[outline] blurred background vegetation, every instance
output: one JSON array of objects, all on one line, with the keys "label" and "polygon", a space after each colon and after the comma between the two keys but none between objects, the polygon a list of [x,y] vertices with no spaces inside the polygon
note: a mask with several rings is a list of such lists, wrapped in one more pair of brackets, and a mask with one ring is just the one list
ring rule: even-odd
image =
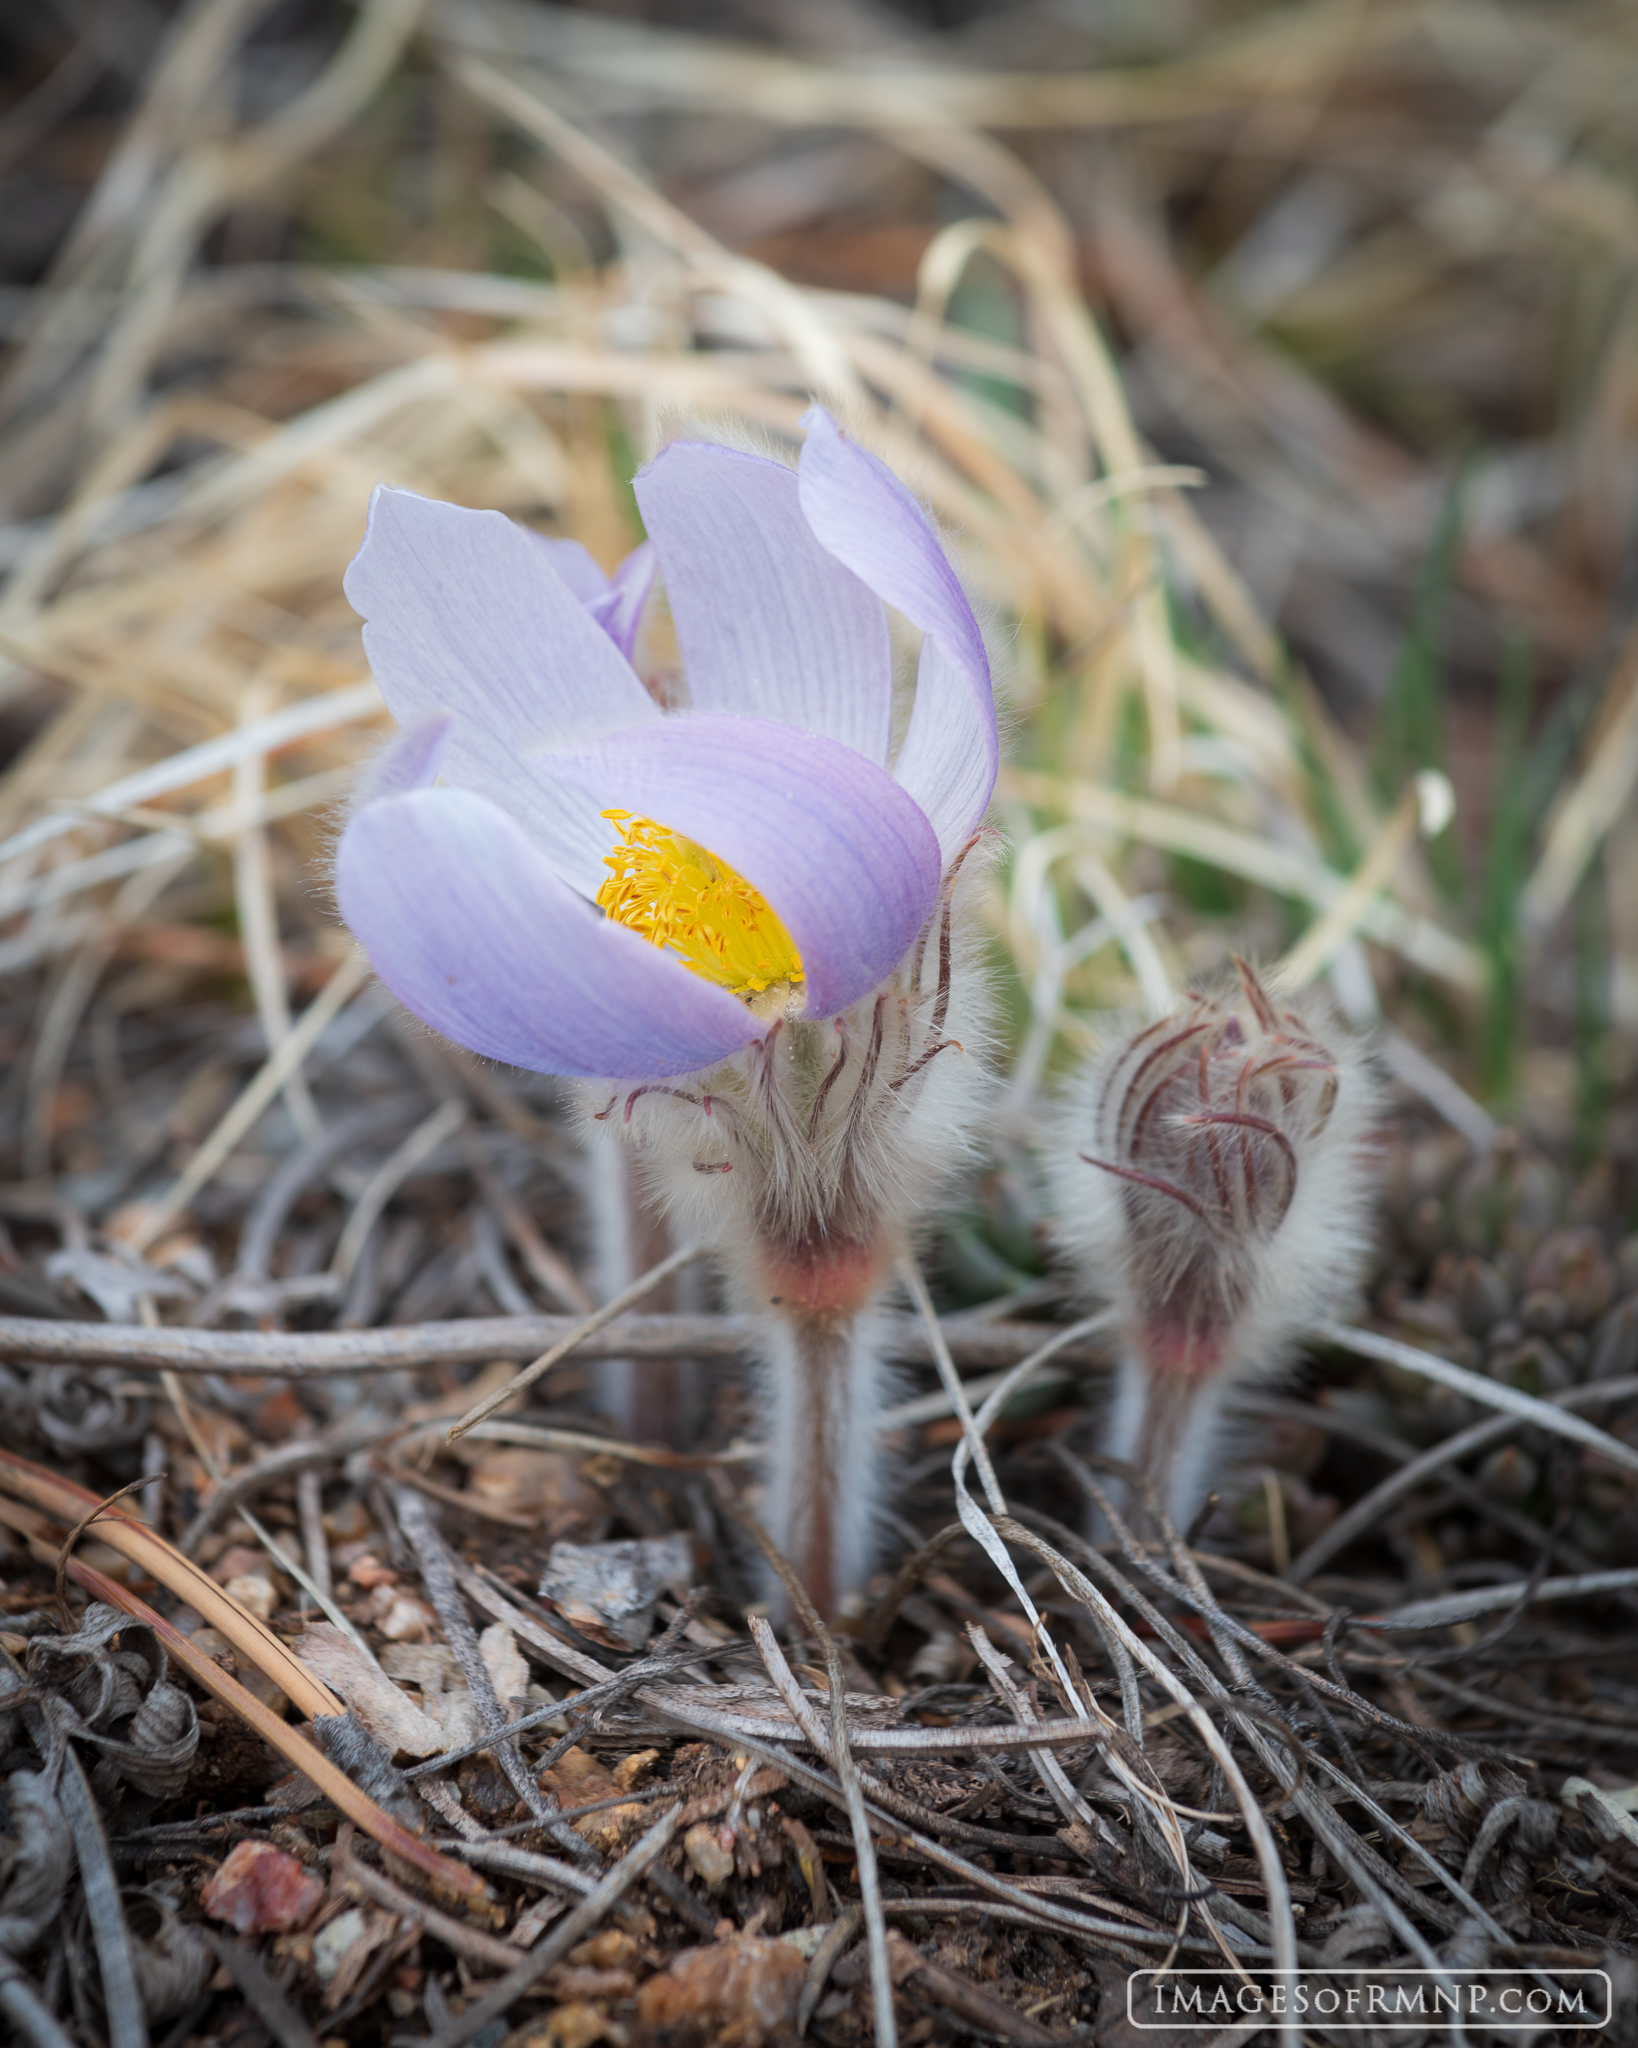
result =
[{"label": "blurred background vegetation", "polygon": [[[1385,1016],[1389,1065],[1473,1138],[1499,1118],[1627,1188],[1638,986],[1638,652],[1634,629],[1638,16],[1619,0],[1288,0],[1288,4],[810,0],[567,7],[516,0],[53,1],[3,19],[0,412],[0,985],[14,1066],[3,1135],[23,1179],[65,1167],[90,1175],[105,1213],[170,1155],[118,1171],[87,1132],[98,1083],[75,1078],[98,1013],[257,1015],[265,1051],[343,951],[323,903],[324,818],[377,722],[362,700],[289,737],[290,708],[365,674],[339,581],[379,474],[577,535],[609,562],[637,537],[628,477],[676,416],[736,416],[786,444],[810,391],[845,409],[932,502],[990,613],[1013,733],[992,924],[1011,990],[1011,1107],[1022,1116],[1101,1010],[1246,950],[1325,974],[1355,1017]],[[249,726],[267,747],[158,777],[98,823],[62,811],[187,748]]]}]

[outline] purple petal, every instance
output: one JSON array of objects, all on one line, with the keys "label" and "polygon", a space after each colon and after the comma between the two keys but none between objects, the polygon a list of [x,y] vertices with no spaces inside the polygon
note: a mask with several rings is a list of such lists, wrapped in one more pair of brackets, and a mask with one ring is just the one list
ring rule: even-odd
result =
[{"label": "purple petal", "polygon": [[997,774],[998,746],[991,678],[982,635],[962,587],[929,522],[911,494],[886,466],[844,434],[817,406],[803,417],[808,436],[800,457],[801,508],[819,541],[934,642],[933,659],[924,648],[912,718],[894,773],[931,819],[946,863],[958,853],[983,815]]},{"label": "purple petal", "polygon": [[660,559],[694,709],[774,719],[828,736],[885,766],[891,722],[892,672],[885,607],[853,570],[816,541],[802,512],[795,473],[783,464],[710,444],[678,441],[667,448],[634,482],[638,503]]},{"label": "purple petal", "polygon": [[631,809],[691,838],[732,867],[762,893],[789,932],[804,961],[809,1017],[832,1016],[879,985],[895,969],[933,909],[940,881],[940,854],[932,830],[915,803],[886,772],[836,741],[777,722],[692,712],[553,752],[547,760],[552,775],[596,791],[599,804]]},{"label": "purple petal", "polygon": [[454,719],[447,713],[436,713],[399,732],[366,770],[365,787],[368,801],[433,785],[440,772],[454,728]]},{"label": "purple petal", "polygon": [[519,826],[502,809],[469,791],[438,787],[367,804],[349,823],[337,854],[336,885],[341,912],[386,985],[417,1016],[454,1041],[491,1058],[543,1072],[637,1080],[686,1073],[710,1065],[754,1040],[762,1030],[742,1004],[633,933],[600,917],[560,880]]},{"label": "purple petal", "polygon": [[404,727],[440,710],[454,713],[457,721],[442,768],[448,782],[480,790],[524,823],[560,873],[590,895],[598,885],[608,829],[580,792],[551,787],[524,759],[556,739],[658,717],[657,708],[613,642],[576,598],[541,541],[497,512],[471,510],[380,486],[372,496],[367,536],[344,581],[349,600],[366,619],[365,650],[388,705]]},{"label": "purple petal", "polygon": [[521,528],[544,554],[550,565],[581,604],[589,608],[608,594],[610,580],[584,545],[576,540],[539,534],[531,529]]},{"label": "purple petal", "polygon": [[604,628],[626,659],[630,660],[656,573],[657,559],[651,542],[644,542],[626,557],[607,584],[607,588],[589,603],[591,614]]},{"label": "purple petal", "polygon": [[657,567],[652,544],[645,541],[629,554],[611,577],[606,575],[586,548],[578,541],[540,535],[523,528],[544,552],[553,568],[629,662]]},{"label": "purple petal", "polygon": [[896,781],[914,798],[931,823],[946,867],[960,855],[984,817],[995,783],[998,765],[998,738],[993,704],[987,680],[980,693],[969,672],[951,659],[942,639],[930,634],[924,637],[911,716],[893,771]]}]

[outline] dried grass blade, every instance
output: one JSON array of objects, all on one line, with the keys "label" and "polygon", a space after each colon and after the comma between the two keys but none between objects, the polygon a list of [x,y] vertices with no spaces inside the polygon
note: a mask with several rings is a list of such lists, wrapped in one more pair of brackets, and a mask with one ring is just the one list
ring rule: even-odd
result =
[{"label": "dried grass blade", "polygon": [[1512,1581],[1438,1598],[1408,1603],[1381,1615],[1355,1617],[1356,1625],[1376,1629],[1426,1629],[1446,1627],[1521,1602],[1526,1605],[1588,1597],[1638,1586],[1638,1568],[1620,1568],[1544,1580],[1532,1587],[1525,1581]]},{"label": "dried grass blade", "polygon": [[[96,1522],[97,1537],[195,1609],[282,1690],[298,1709],[312,1719],[342,1713],[345,1707],[269,1629],[225,1593],[202,1568],[135,1517],[112,1510]],[[34,1506],[69,1529],[99,1501],[94,1494],[11,1453],[0,1451],[0,1489]]]},{"label": "dried grass blade", "polygon": [[78,2048],[78,2044],[61,2027],[50,2013],[32,1982],[9,1955],[0,1952],[0,2016],[6,2017],[17,2030],[19,2038],[29,2043],[31,2048]]},{"label": "dried grass blade", "polygon": [[[918,1266],[908,1255],[900,1263],[901,1276],[924,1322],[943,1386],[962,1425],[963,1433],[951,1463],[958,1518],[1006,1580],[1050,1661],[1064,1700],[1074,1702],[1080,1698],[1036,1607],[990,1520],[980,1511],[967,1489],[964,1475],[969,1461],[976,1464],[993,1515],[1006,1515],[1007,1505],[953,1361],[935,1309]],[[985,1408],[995,1413],[996,1395],[991,1394]]]},{"label": "dried grass blade", "polygon": [[[1308,858],[1203,815],[1174,806],[1105,789],[1089,781],[1009,768],[1002,773],[1001,790],[1026,802],[1062,811],[1100,830],[1192,857],[1275,891],[1328,910],[1340,899],[1349,882],[1316,858]],[[1357,922],[1362,933],[1457,987],[1481,993],[1488,985],[1489,966],[1480,950],[1432,921],[1379,894],[1366,903]]]},{"label": "dried grass blade", "polygon": [[120,1896],[120,1889],[102,1827],[99,1809],[77,1753],[68,1745],[58,1783],[58,1797],[72,1829],[102,1985],[110,2048],[147,2048],[148,2033]]},{"label": "dried grass blade", "polygon": [[[1103,1920],[1022,1891],[992,1871],[914,1829],[903,1826],[885,1807],[876,1814],[899,1838],[931,1862],[1017,1911],[1027,1923],[1114,1941],[1130,1938],[1171,1945],[1172,1935],[1125,1923]],[[840,1783],[778,1744],[741,1729],[731,1717],[697,1706],[694,1702],[657,1691],[640,1697],[679,1727],[763,1758],[833,1803],[842,1802]],[[978,1731],[961,1731],[970,1749]],[[987,1747],[996,1730],[985,1728],[982,1739]],[[1118,1948],[1114,1952],[1125,1960],[1137,1960]]]},{"label": "dried grass blade", "polygon": [[[1151,1485],[1145,1488],[1145,1501],[1163,1536],[1173,1562],[1188,1590],[1177,1595],[1207,1619],[1214,1641],[1240,1692],[1255,1696],[1258,1690],[1245,1654],[1248,1633],[1220,1608],[1196,1560],[1185,1546]],[[1445,1866],[1374,1802],[1356,1770],[1350,1777],[1315,1748],[1300,1752],[1305,1774],[1308,1765],[1317,1765],[1340,1788],[1372,1814],[1385,1834],[1417,1857],[1494,1939],[1506,1939],[1499,1925]],[[1370,1704],[1353,1698],[1343,1689],[1310,1673],[1306,1683],[1367,1712]],[[1313,1788],[1301,1783],[1290,1803],[1311,1818],[1310,1810],[1316,1803]],[[1142,1559],[1148,1573],[1158,1581],[1164,1578],[1155,1561],[1133,1546],[1128,1555]],[[1264,1647],[1259,1654],[1276,1663],[1290,1664],[1279,1652]],[[1254,1734],[1254,1742],[1266,1759],[1267,1744]]]},{"label": "dried grass blade", "polygon": [[373,680],[306,699],[258,721],[199,744],[113,782],[95,796],[76,805],[73,813],[52,812],[0,844],[0,863],[7,862],[79,828],[86,812],[108,817],[234,767],[241,760],[265,755],[292,743],[344,725],[379,716],[383,702]]},{"label": "dried grass blade", "polygon": [[[762,1445],[738,1441],[722,1452],[685,1452],[671,1450],[662,1445],[637,1443],[619,1438],[507,1419],[476,1424],[471,1433],[476,1439],[590,1455],[610,1455],[624,1462],[665,1470],[694,1471],[756,1462],[766,1454]],[[889,1411],[883,1427],[894,1426],[895,1411]]]},{"label": "dried grass blade", "polygon": [[[1018,1724],[1031,1727],[1038,1725],[1038,1718],[1007,1670],[1006,1663],[982,1627],[970,1622],[965,1632],[1000,1698],[1004,1701]],[[1068,1821],[1081,1823],[1095,1834],[1100,1832],[1097,1817],[1076,1790],[1055,1755],[1047,1748],[1032,1748],[1027,1753],[1048,1793]],[[1105,1729],[1100,1724],[1098,1741],[1107,1741]],[[1181,1923],[1176,1931],[1183,1932]]]},{"label": "dried grass blade", "polygon": [[[244,756],[235,768],[233,802],[243,821],[233,847],[235,899],[251,991],[269,1054],[275,1053],[289,1035],[292,1021],[279,935],[279,911],[267,834],[257,815],[264,797],[265,755]],[[302,1140],[309,1142],[320,1136],[322,1125],[300,1068],[290,1075],[283,1088],[284,1101]],[[264,714],[267,686],[258,682],[247,692],[243,718],[247,723]]]},{"label": "dried grass blade", "polygon": [[1580,776],[1556,803],[1538,864],[1525,887],[1519,906],[1525,931],[1540,937],[1568,904],[1599,843],[1619,815],[1638,777],[1638,633],[1632,634],[1622,651],[1607,689],[1596,736]]},{"label": "dried grass blade", "polygon": [[[1517,1426],[1518,1418],[1509,1414],[1494,1416],[1448,1438],[1400,1467],[1335,1520],[1293,1561],[1285,1577],[1295,1586],[1310,1578],[1398,1501],[1447,1464],[1457,1463],[1507,1437]],[[1638,1395],[1638,1376],[1626,1376],[1569,1389],[1550,1397],[1554,1406],[1573,1408]]]},{"label": "dried grass blade", "polygon": [[[1037,1554],[1044,1555],[1063,1584],[1063,1569],[1075,1569],[1010,1518],[984,1444],[983,1433],[967,1405],[926,1286],[913,1259],[900,1262],[905,1280],[926,1324],[942,1380],[958,1405],[964,1433],[954,1452],[951,1470],[959,1519],[1001,1572],[1028,1619],[1066,1701],[1080,1707],[1082,1698],[1003,1540],[1015,1530]],[[1271,1905],[1277,1961],[1295,1963],[1295,1940],[1284,1876],[1267,1823],[1224,1743],[1213,1728],[1209,1744],[1234,1790],[1256,1847]],[[1177,1815],[1138,1780],[1109,1739],[1115,1725],[1108,1721],[1098,1732],[1100,1746],[1133,1795],[1151,1815],[1187,1889],[1192,1879],[1188,1849]],[[982,1514],[966,1488],[965,1473],[969,1460],[980,1460],[994,1519]],[[1078,1572],[1075,1576],[1093,1597],[1083,1601],[1095,1615],[1110,1617],[1129,1652],[1135,1640],[1112,1609]],[[1165,1672],[1164,1682],[1203,1730],[1212,1724],[1182,1682]],[[1203,1907],[1200,1914],[1230,1965],[1239,1966],[1211,1915]],[[1005,1382],[984,1404],[986,1427],[997,1413],[1005,1396]],[[1045,1762],[1040,1767],[1055,1799],[1068,1785],[1060,1770],[1055,1782]],[[1151,1657],[1144,1659],[1159,1676],[1166,1669]]]},{"label": "dried grass blade", "polygon": [[609,203],[632,216],[692,265],[717,273],[761,309],[795,356],[805,377],[820,395],[832,394],[854,408],[867,403],[864,389],[836,335],[811,298],[768,267],[728,251],[630,168],[516,80],[473,58],[457,58],[451,67],[461,83],[570,163]]},{"label": "dried grass blade", "polygon": [[832,1725],[827,1732],[799,1688],[771,1627],[762,1616],[750,1615],[747,1622],[769,1676],[811,1744],[836,1773],[843,1793],[853,1838],[869,1957],[876,2048],[896,2048],[897,2031],[891,1968],[875,1850],[862,1784],[849,1747],[842,1674],[835,1644],[810,1607],[803,1622],[818,1633],[831,1667]]},{"label": "dried grass blade", "polygon": [[349,1281],[373,1227],[400,1186],[450,1138],[457,1134],[467,1119],[465,1102],[454,1099],[445,1102],[414,1127],[371,1177],[359,1195],[336,1248],[330,1270],[343,1282]]},{"label": "dried grass blade", "polygon": [[1421,811],[1421,797],[1414,783],[1382,826],[1376,838],[1334,902],[1270,972],[1269,978],[1292,990],[1303,988],[1327,967],[1340,947],[1355,934],[1372,902],[1387,887],[1416,838]]},{"label": "dried grass blade", "polygon": [[362,986],[372,971],[364,953],[355,950],[344,959],[289,1033],[196,1152],[184,1171],[131,1235],[131,1247],[139,1253],[151,1246],[209,1181],[301,1064],[324,1030]]},{"label": "dried grass blade", "polygon": [[1380,1827],[1385,1841],[1391,1838],[1423,1865],[1451,1894],[1458,1904],[1493,1939],[1504,1943],[1509,1937],[1496,1919],[1471,1893],[1471,1879],[1464,1873],[1461,1877],[1441,1863],[1428,1847],[1390,1815],[1371,1794],[1322,1754],[1309,1760],[1338,1787],[1339,1794],[1360,1805]]},{"label": "dried grass blade", "polygon": [[1328,1320],[1315,1323],[1311,1334],[1319,1340],[1361,1355],[1390,1363],[1454,1389],[1481,1405],[1506,1411],[1543,1430],[1578,1443],[1630,1471],[1638,1471],[1638,1449],[1555,1404],[1527,1394],[1394,1339]]},{"label": "dried grass blade", "polygon": [[532,1362],[503,1387],[470,1409],[448,1430],[447,1441],[455,1441],[537,1379],[579,1345],[700,1255],[701,1246],[689,1245],[678,1249],[577,1325]]},{"label": "dried grass blade", "polygon": [[[1091,1611],[1099,1612],[1130,1654],[1184,1708],[1231,1789],[1254,1848],[1267,1895],[1276,1965],[1294,1971],[1298,1959],[1288,1883],[1270,1826],[1225,1739],[1187,1686],[1129,1627],[1108,1600],[1066,1557],[1018,1522],[1008,1519],[1000,1524],[1000,1533],[1044,1560],[1068,1593]],[[1298,2048],[1300,2029],[1293,2015],[1280,2019],[1281,2038],[1292,2048]],[[1188,1867],[1186,1854],[1181,1863],[1186,1876]]]}]

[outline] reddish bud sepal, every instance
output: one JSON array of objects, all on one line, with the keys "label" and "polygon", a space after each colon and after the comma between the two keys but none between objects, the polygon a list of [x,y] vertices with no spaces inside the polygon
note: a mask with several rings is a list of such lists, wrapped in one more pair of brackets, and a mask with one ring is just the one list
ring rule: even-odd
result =
[{"label": "reddish bud sepal", "polygon": [[1122,1364],[1105,1448],[1139,1468],[1180,1521],[1199,1504],[1230,1385],[1279,1373],[1306,1324],[1336,1307],[1356,1282],[1368,1247],[1377,1084],[1359,1041],[1310,996],[1299,1000],[1268,990],[1246,964],[1236,960],[1237,986],[1183,995],[1168,1014],[1098,1046],[1075,1087],[1064,1141],[1054,1166],[1061,1238],[1092,1291],[1111,1301],[1122,1318]]}]

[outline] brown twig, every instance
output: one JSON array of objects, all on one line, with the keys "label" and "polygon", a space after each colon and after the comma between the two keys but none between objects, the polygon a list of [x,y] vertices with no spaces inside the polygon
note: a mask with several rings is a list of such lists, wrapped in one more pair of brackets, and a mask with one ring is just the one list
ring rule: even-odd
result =
[{"label": "brown twig", "polygon": [[[752,1318],[728,1315],[627,1315],[587,1333],[580,1318],[556,1316],[470,1318],[376,1329],[312,1332],[218,1331],[0,1316],[0,1357],[39,1364],[86,1364],[194,1374],[255,1374],[303,1380],[356,1373],[535,1359],[579,1330],[576,1348],[583,1358],[734,1358],[754,1353],[757,1327]],[[989,1370],[1014,1364],[1041,1346],[1043,1325],[970,1322],[947,1330],[951,1356],[968,1367]],[[923,1363],[933,1356],[919,1317],[884,1317],[884,1341],[892,1357]],[[1086,1342],[1067,1347],[1057,1355],[1068,1363],[1104,1365],[1104,1347]]]},{"label": "brown twig", "polygon": [[430,1934],[467,1961],[502,1975],[516,1965],[521,1952],[442,1912],[410,1894],[358,1858],[352,1848],[352,1828],[344,1823],[338,1831],[332,1855],[332,1870],[338,1882],[368,1896],[397,1915],[418,1921]]},{"label": "brown twig", "polygon": [[447,1441],[455,1442],[477,1423],[514,1398],[592,1336],[617,1320],[619,1316],[701,1255],[699,1245],[683,1246],[648,1270],[598,1310],[576,1322],[573,1328],[543,1351],[502,1388],[475,1404],[447,1430]]}]

